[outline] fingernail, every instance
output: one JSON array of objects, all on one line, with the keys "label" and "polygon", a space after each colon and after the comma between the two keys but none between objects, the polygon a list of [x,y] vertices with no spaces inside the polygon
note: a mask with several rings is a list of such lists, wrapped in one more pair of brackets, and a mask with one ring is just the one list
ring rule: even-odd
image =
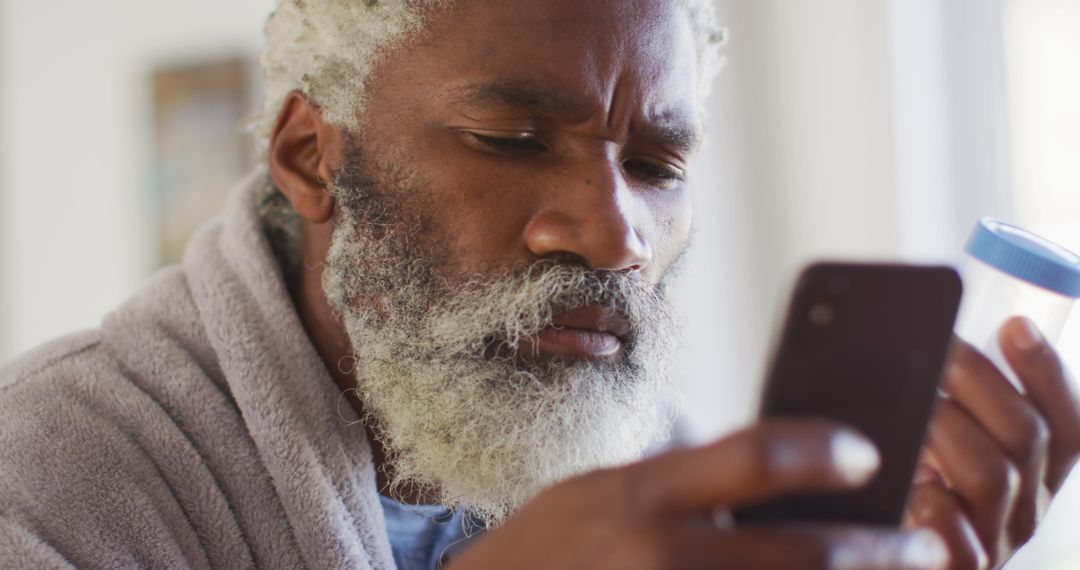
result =
[{"label": "fingernail", "polygon": [[880,463],[880,458],[876,449],[869,441],[862,437],[849,432],[841,431],[832,438],[830,449],[833,463],[847,480],[856,484],[865,482],[876,472]]},{"label": "fingernail", "polygon": [[1032,321],[1026,318],[1019,318],[1017,324],[1010,329],[1010,339],[1014,346],[1022,351],[1027,352],[1032,351],[1042,346],[1044,342],[1044,338]]},{"label": "fingernail", "polygon": [[928,530],[921,530],[912,534],[908,539],[901,553],[901,564],[907,568],[943,568],[949,563],[949,555],[942,540],[935,532]]},{"label": "fingernail", "polygon": [[914,485],[940,481],[940,477],[936,470],[924,464],[919,464],[916,470],[913,482]]}]

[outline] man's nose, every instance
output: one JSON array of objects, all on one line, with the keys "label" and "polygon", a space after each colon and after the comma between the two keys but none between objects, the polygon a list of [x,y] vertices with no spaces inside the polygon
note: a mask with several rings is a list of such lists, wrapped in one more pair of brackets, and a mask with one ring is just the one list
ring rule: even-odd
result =
[{"label": "man's nose", "polygon": [[526,229],[525,242],[531,253],[541,258],[562,255],[582,260],[590,269],[615,271],[644,269],[651,261],[652,253],[650,245],[640,231],[633,212],[633,197],[618,165],[607,165],[602,168],[591,169],[587,174],[577,173],[564,179],[574,183],[567,182],[554,189],[543,210],[533,217]]}]

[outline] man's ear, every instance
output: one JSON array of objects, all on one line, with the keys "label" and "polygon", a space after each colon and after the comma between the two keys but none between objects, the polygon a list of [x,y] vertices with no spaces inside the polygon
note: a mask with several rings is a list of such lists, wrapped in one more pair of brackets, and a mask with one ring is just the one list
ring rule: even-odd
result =
[{"label": "man's ear", "polygon": [[334,200],[325,182],[331,180],[339,164],[343,145],[343,138],[339,129],[324,122],[320,110],[301,93],[294,91],[286,97],[271,134],[268,153],[270,174],[277,187],[284,195],[301,218],[311,223],[322,224],[331,219],[334,209]]}]

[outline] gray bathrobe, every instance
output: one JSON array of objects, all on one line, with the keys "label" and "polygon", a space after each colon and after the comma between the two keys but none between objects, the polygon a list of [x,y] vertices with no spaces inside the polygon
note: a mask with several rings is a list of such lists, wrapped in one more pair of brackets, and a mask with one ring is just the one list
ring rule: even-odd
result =
[{"label": "gray bathrobe", "polygon": [[343,399],[305,333],[255,211],[255,188],[267,178],[258,172],[232,194],[224,216],[199,230],[182,265],[160,271],[130,301],[106,317],[99,329],[67,337],[28,354],[0,371],[0,568],[387,568],[394,568],[377,491],[370,445],[349,404]]}]

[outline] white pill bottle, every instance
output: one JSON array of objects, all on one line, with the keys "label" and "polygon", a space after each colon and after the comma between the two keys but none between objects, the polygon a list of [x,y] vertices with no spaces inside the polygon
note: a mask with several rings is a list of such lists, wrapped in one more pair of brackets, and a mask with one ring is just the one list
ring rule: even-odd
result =
[{"label": "white pill bottle", "polygon": [[964,284],[964,295],[955,331],[957,335],[985,353],[1011,381],[1019,387],[1016,377],[1002,355],[998,333],[1005,321],[1014,316],[1025,316],[1033,322],[1051,344],[1057,341],[1080,294],[1080,256],[1058,245],[1018,227],[986,217],[977,224],[966,246],[967,259],[961,271]]}]

